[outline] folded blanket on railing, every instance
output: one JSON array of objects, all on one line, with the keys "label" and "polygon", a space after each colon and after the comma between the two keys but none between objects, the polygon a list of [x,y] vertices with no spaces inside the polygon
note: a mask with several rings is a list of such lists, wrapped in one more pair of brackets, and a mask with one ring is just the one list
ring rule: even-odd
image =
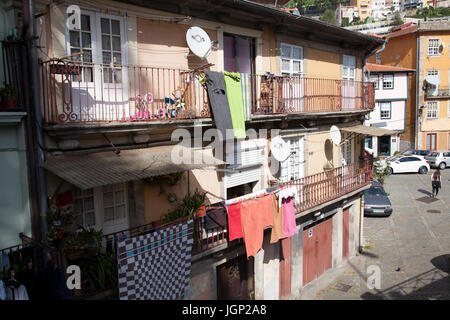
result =
[{"label": "folded blanket on railing", "polygon": [[208,230],[220,228],[226,228],[227,226],[227,212],[226,208],[218,208],[216,209],[212,209],[207,212],[205,218],[204,222],[204,226],[205,230]]}]

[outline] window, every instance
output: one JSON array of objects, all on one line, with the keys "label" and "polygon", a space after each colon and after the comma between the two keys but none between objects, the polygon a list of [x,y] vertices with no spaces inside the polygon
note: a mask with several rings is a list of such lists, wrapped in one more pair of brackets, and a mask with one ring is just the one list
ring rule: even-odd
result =
[{"label": "window", "polygon": [[381,53],[377,53],[376,56],[376,64],[381,64]]},{"label": "window", "polygon": [[356,76],[356,58],[355,56],[343,55],[343,80],[355,80]]},{"label": "window", "polygon": [[378,74],[374,75],[371,75],[370,78],[370,82],[373,82],[374,84],[375,90],[378,90],[379,86],[378,87],[379,82],[379,78]]},{"label": "window", "polygon": [[391,102],[381,102],[380,105],[380,119],[391,119]]},{"label": "window", "polygon": [[302,162],[303,156],[303,137],[297,138],[284,139],[289,147],[290,149],[290,155],[285,161],[281,163],[280,181],[285,182],[297,179],[303,177],[303,160]]},{"label": "window", "polygon": [[384,74],[383,77],[383,89],[393,89],[394,87],[394,76],[391,74]]},{"label": "window", "polygon": [[104,220],[105,222],[122,219],[126,217],[126,211],[125,188],[125,184],[117,184],[115,185],[103,186],[103,198]]},{"label": "window", "polygon": [[427,134],[427,150],[436,150],[436,134]]},{"label": "window", "polygon": [[248,74],[254,73],[254,46],[254,39],[252,38],[241,36],[229,34],[224,34],[224,67],[225,71],[232,72],[236,72]]},{"label": "window", "polygon": [[122,73],[120,68],[113,68],[112,65],[122,65],[121,38],[120,21],[118,20],[107,18],[101,18],[100,24],[101,28],[101,39],[103,63],[106,65],[103,69],[103,75],[104,83],[121,83],[122,81],[121,77]]},{"label": "window", "polygon": [[83,190],[79,189],[74,189],[74,200],[75,222],[77,226],[86,227],[93,227],[95,224],[95,218],[94,195],[94,189]]},{"label": "window", "polygon": [[440,39],[428,39],[428,56],[438,56],[440,55],[439,51],[440,43]]},{"label": "window", "polygon": [[427,102],[426,119],[438,119],[439,112],[438,107],[438,103],[437,101],[433,101],[431,102]]},{"label": "window", "polygon": [[81,21],[80,25],[81,29],[75,29],[69,31],[69,54],[72,55],[81,52],[84,54],[74,56],[70,59],[81,62],[82,69],[81,75],[73,75],[73,81],[93,82],[93,71],[90,65],[92,62],[92,35],[91,20],[91,16],[83,14],[81,16]]},{"label": "window", "polygon": [[433,76],[439,78],[440,72],[440,70],[438,69],[431,69],[427,70],[427,76]]},{"label": "window", "polygon": [[281,72],[284,74],[301,74],[303,71],[303,48],[293,45],[281,44]]}]

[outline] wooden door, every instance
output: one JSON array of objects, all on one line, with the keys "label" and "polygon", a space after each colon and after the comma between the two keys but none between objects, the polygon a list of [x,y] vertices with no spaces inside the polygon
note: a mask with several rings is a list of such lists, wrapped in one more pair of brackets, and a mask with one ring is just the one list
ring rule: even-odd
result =
[{"label": "wooden door", "polygon": [[280,258],[279,267],[280,271],[279,275],[280,279],[280,286],[279,295],[280,300],[285,298],[289,296],[291,292],[291,247],[292,249],[291,242],[291,237],[280,240]]},{"label": "wooden door", "polygon": [[219,300],[247,300],[251,298],[249,290],[252,287],[250,283],[252,276],[249,277],[247,260],[245,256],[239,256],[217,267],[217,276],[218,294],[217,296]]}]

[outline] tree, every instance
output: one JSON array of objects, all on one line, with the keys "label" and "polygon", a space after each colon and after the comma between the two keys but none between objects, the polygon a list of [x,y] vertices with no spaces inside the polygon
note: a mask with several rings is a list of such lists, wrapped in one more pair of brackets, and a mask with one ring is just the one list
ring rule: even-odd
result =
[{"label": "tree", "polygon": [[394,15],[393,25],[398,26],[398,25],[402,25],[403,23],[403,19],[402,21],[401,15],[399,11],[396,11]]},{"label": "tree", "polygon": [[328,8],[320,18],[321,21],[324,21],[334,25],[336,24],[335,13],[333,10],[329,9]]}]

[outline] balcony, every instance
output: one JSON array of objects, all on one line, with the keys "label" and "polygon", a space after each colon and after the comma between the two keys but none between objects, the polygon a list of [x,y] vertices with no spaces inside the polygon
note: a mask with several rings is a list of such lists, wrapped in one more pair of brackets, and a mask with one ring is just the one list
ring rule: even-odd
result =
[{"label": "balcony", "polygon": [[[300,204],[296,206],[296,213],[298,214],[305,211],[338,198],[346,194],[354,191],[371,183],[373,177],[372,164],[372,160],[365,160],[360,163],[354,163],[317,174],[284,183],[279,184],[279,187],[288,186],[293,186],[297,188],[300,198]],[[229,244],[227,236],[227,227],[219,227],[214,229],[204,230],[203,225],[202,218],[194,220],[194,238],[193,255],[200,254],[216,247]],[[117,245],[117,241],[142,234],[154,230],[152,224],[145,225],[104,236],[107,250],[115,252]]]},{"label": "balcony", "polygon": [[426,99],[446,99],[450,98],[450,87],[440,86],[437,88],[429,89],[425,91]]},{"label": "balcony", "polygon": [[[49,60],[41,64],[42,110],[44,124],[77,124],[111,122],[158,121],[211,118],[211,113],[206,89],[198,72],[173,69],[138,66],[112,65],[79,62],[75,61]],[[296,76],[242,75],[242,81],[245,113],[253,116],[264,115],[297,114],[367,110],[372,110],[374,106],[374,85],[369,82],[308,78]]]}]

